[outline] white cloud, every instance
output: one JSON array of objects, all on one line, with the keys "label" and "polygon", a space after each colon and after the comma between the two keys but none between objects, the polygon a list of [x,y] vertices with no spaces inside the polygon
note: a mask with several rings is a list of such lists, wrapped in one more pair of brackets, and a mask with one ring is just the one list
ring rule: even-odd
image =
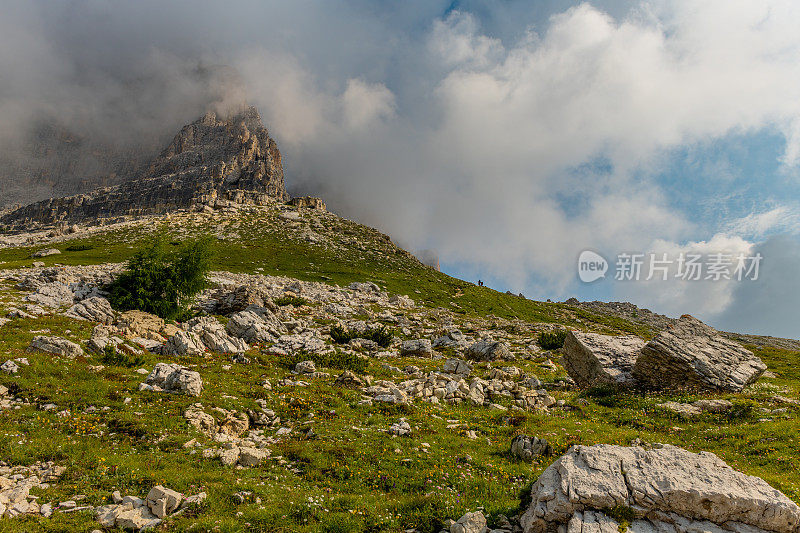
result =
[{"label": "white cloud", "polygon": [[794,208],[784,205],[780,205],[766,211],[755,213],[751,213],[743,217],[730,221],[728,228],[730,233],[740,235],[751,236],[760,239],[766,235],[779,232],[788,233],[797,233],[800,229],[800,209]]},{"label": "white cloud", "polygon": [[[36,31],[34,41],[0,56],[0,65],[15,81],[11,98],[0,101],[4,110],[24,101],[58,101],[40,88],[57,87],[78,110],[125,101],[121,73],[135,79],[142,71],[166,73],[165,89],[123,108],[123,117],[160,117],[161,100],[185,111],[182,101],[201,102],[205,87],[182,82],[187,63],[234,65],[251,101],[257,104],[283,153],[288,183],[324,197],[342,214],[376,225],[416,249],[435,248],[444,262],[465,262],[484,277],[490,275],[525,293],[550,298],[574,289],[574,261],[581,250],[591,247],[602,252],[730,245],[738,250],[775,231],[797,231],[799,218],[791,205],[754,205],[753,212],[715,228],[678,204],[665,186],[692,193],[697,176],[685,175],[664,186],[654,178],[667,152],[731,135],[776,128],[786,136],[783,165],[797,165],[800,155],[800,4],[787,0],[746,1],[742,0],[652,0],[614,18],[586,2],[543,21],[515,22],[516,33],[499,36],[486,31],[478,18],[465,11],[440,16],[447,6],[421,1],[411,10],[364,10],[362,4],[296,6],[280,2],[248,6],[248,18],[238,10],[209,3],[190,11],[163,6],[157,21],[148,16],[154,4],[131,5],[99,18],[74,16],[74,26],[60,24],[57,11],[43,10],[20,20],[46,18]],[[677,287],[661,292],[643,287],[638,295],[677,312],[717,313],[731,302],[729,290],[714,286],[696,290]],[[72,65],[88,66],[93,84],[71,77]],[[99,46],[98,27],[127,44]],[[728,182],[744,178],[722,164],[717,172]],[[156,57],[148,68],[129,58]],[[224,103],[242,98],[226,87]],[[127,30],[129,20],[144,21],[133,34]],[[19,59],[30,46],[32,62]],[[5,119],[0,131],[14,131]],[[513,8],[516,19],[526,10]],[[144,106],[151,114],[133,112]]]},{"label": "white cloud", "polygon": [[341,96],[345,123],[349,128],[359,130],[367,127],[376,121],[393,117],[395,112],[394,94],[382,84],[369,84],[359,79],[350,79],[347,84],[347,88]]}]

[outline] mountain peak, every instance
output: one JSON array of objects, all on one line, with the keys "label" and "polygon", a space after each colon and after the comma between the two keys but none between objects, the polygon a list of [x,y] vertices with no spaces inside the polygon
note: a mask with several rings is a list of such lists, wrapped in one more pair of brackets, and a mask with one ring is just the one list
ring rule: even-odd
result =
[{"label": "mountain peak", "polygon": [[45,200],[18,209],[2,217],[0,221],[10,229],[35,223],[43,224],[70,223],[93,218],[137,214],[157,214],[185,208],[212,208],[243,204],[261,205],[275,200],[282,201],[288,199],[284,183],[281,155],[275,142],[269,135],[256,108],[248,105],[226,117],[212,110],[182,128],[160,155],[150,162],[139,176],[118,186],[101,189],[82,195]]}]

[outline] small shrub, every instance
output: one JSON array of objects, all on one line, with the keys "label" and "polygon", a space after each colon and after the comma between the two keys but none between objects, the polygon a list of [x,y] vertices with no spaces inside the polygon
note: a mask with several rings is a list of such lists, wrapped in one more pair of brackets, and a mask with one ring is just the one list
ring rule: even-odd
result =
[{"label": "small shrub", "polygon": [[385,348],[389,347],[394,337],[394,332],[384,326],[379,327],[381,328],[375,328],[368,330],[368,336],[367,338],[375,342],[380,346]]},{"label": "small shrub", "polygon": [[356,338],[361,338],[371,340],[375,342],[382,347],[388,347],[391,343],[394,337],[394,332],[385,326],[374,328],[370,328],[360,333],[353,330],[348,330],[338,324],[330,327],[330,334],[334,342],[338,344],[346,344]]},{"label": "small shrub", "polygon": [[732,402],[732,407],[728,411],[724,412],[723,417],[730,422],[740,422],[752,419],[755,415],[755,411],[759,404],[753,400],[745,399],[739,399]]},{"label": "small shrub", "polygon": [[116,349],[116,346],[109,344],[105,346],[105,347],[100,359],[103,364],[110,366],[120,366],[128,368],[139,367],[144,364],[144,359],[142,355],[130,354]]},{"label": "small shrub", "polygon": [[330,327],[330,335],[333,341],[338,344],[346,344],[355,337],[355,334],[352,332],[339,325],[334,325]]},{"label": "small shrub", "polygon": [[94,244],[84,243],[82,244],[74,244],[66,247],[65,250],[68,251],[83,251],[90,250],[94,248]]},{"label": "small shrub", "polygon": [[624,533],[628,528],[631,522],[633,522],[636,518],[636,513],[632,508],[624,505],[618,505],[618,506],[603,509],[604,514],[612,518],[619,523],[618,530],[620,533]]},{"label": "small shrub", "polygon": [[334,352],[326,354],[317,354],[301,353],[291,356],[287,356],[282,359],[283,365],[288,368],[293,369],[296,364],[303,361],[310,360],[320,367],[342,370],[350,370],[357,373],[364,373],[368,367],[368,360],[353,353]]},{"label": "small shrub", "polygon": [[114,308],[121,310],[137,309],[151,313],[167,320],[171,320],[186,316],[188,312],[184,303],[206,286],[206,276],[210,270],[212,255],[210,238],[206,237],[198,240],[186,242],[175,250],[168,249],[163,238],[159,238],[150,246],[135,253],[128,262],[126,269],[106,289],[109,294],[109,300]]},{"label": "small shrub", "polygon": [[563,347],[567,332],[563,330],[552,332],[540,332],[537,341],[540,347],[546,350],[555,350]]},{"label": "small shrub", "polygon": [[287,295],[273,300],[274,303],[279,306],[288,306],[286,305],[300,306],[307,305],[309,302],[305,298]]}]

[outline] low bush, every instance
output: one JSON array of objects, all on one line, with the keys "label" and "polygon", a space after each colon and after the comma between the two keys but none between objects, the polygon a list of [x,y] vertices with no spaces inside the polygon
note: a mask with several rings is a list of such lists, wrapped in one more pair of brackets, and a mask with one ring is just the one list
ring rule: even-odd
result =
[{"label": "low bush", "polygon": [[94,245],[88,243],[84,243],[82,244],[74,244],[66,247],[64,251],[83,251],[90,250],[94,248]]},{"label": "low bush", "polygon": [[293,369],[296,364],[303,361],[310,360],[320,367],[342,370],[350,370],[357,373],[364,373],[368,367],[368,360],[353,353],[334,352],[326,354],[301,353],[290,356],[285,356],[282,360],[283,365],[288,368]]},{"label": "low bush", "polygon": [[116,349],[114,345],[110,344],[105,346],[103,353],[100,358],[100,360],[104,365],[113,366],[120,366],[128,368],[141,367],[144,363],[144,359],[141,355],[131,354]]},{"label": "low bush", "polygon": [[305,298],[287,295],[273,300],[274,303],[279,306],[285,306],[289,305],[298,306],[307,305],[309,302]]},{"label": "low bush", "polygon": [[385,348],[390,345],[394,336],[394,332],[385,326],[374,328],[369,328],[363,332],[359,332],[354,330],[348,330],[338,324],[330,327],[330,335],[334,342],[338,344],[346,344],[356,338],[361,338],[374,341],[380,346]]},{"label": "low bush", "polygon": [[538,345],[543,349],[548,350],[555,350],[563,347],[567,332],[563,330],[548,332],[540,332],[537,341]]}]

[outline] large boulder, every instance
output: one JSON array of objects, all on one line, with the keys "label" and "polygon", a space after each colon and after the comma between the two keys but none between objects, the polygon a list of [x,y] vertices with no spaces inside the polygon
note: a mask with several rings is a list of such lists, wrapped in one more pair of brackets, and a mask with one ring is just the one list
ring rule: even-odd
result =
[{"label": "large boulder", "polygon": [[478,361],[489,361],[514,359],[506,343],[499,341],[495,341],[489,337],[476,342],[467,348],[465,352],[465,357]]},{"label": "large boulder", "polygon": [[94,296],[83,300],[71,306],[64,314],[69,317],[81,320],[85,320],[107,324],[113,324],[117,318],[117,312],[113,310],[108,300],[104,297]]},{"label": "large boulder", "polygon": [[685,388],[715,390],[738,392],[761,376],[767,368],[765,364],[751,352],[735,342],[723,337],[713,328],[703,323],[690,315],[683,315],[674,326],[656,336],[643,347],[633,369],[633,376],[644,385],[655,389],[670,388],[680,389]]},{"label": "large boulder", "polygon": [[41,335],[33,338],[29,349],[51,353],[57,355],[62,355],[71,358],[78,356],[82,356],[84,353],[83,349],[77,344],[63,338],[55,336],[42,336]]},{"label": "large boulder", "polygon": [[192,396],[198,396],[202,393],[203,383],[200,375],[198,372],[190,370],[177,364],[165,363],[157,363],[152,371],[147,377],[144,383],[140,384],[140,390],[144,390],[163,391],[175,393],[180,393]]},{"label": "large boulder", "polygon": [[525,533],[576,532],[587,531],[612,533],[627,528],[633,532],[681,533],[686,532],[757,532],[796,533],[800,530],[800,506],[759,478],[735,471],[712,453],[702,452],[697,454],[669,445],[651,449],[600,444],[593,446],[576,445],[543,472],[532,488],[532,502],[520,519]]},{"label": "large boulder", "polygon": [[570,331],[565,338],[563,364],[569,374],[577,384],[584,387],[604,383],[608,383],[623,386],[628,386],[634,383],[632,372],[633,367],[645,341],[635,336],[612,336],[574,331]]},{"label": "large boulder", "polygon": [[430,357],[433,353],[431,341],[428,339],[414,339],[412,340],[407,340],[403,342],[400,348],[400,356],[407,356]]},{"label": "large boulder", "polygon": [[204,352],[206,348],[199,334],[189,331],[179,330],[169,338],[162,348],[163,355],[198,355]]}]

